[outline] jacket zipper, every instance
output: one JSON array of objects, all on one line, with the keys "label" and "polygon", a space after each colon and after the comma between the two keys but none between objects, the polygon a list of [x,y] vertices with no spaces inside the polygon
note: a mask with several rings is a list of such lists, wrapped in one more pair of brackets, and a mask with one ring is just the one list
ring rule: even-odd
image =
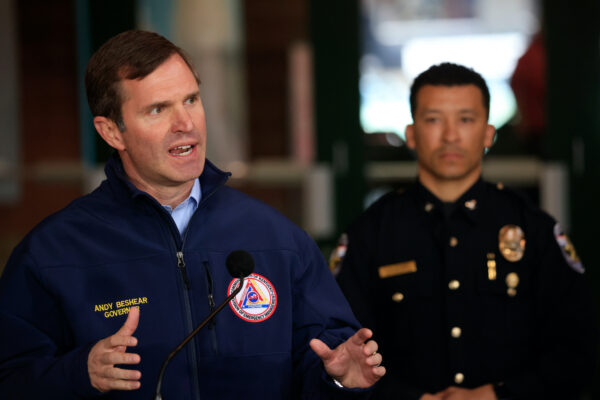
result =
[{"label": "jacket zipper", "polygon": [[[203,262],[205,269],[207,278],[208,300],[209,308],[211,313],[215,308],[215,304],[213,292],[213,280],[211,275],[208,260]],[[214,354],[218,354],[218,349],[216,331],[216,316],[208,322],[208,328],[210,332]]]},{"label": "jacket zipper", "polygon": [[[174,232],[171,228],[171,233],[176,249],[177,265],[186,289],[184,296],[185,311],[189,333],[194,329],[189,292],[191,288],[191,283],[188,276],[185,263],[183,250],[185,246],[188,231],[185,232],[181,241],[181,247],[178,246],[178,239],[175,235],[179,232],[176,227]],[[200,391],[199,373],[197,361],[197,355],[195,341],[193,338],[188,345],[190,347],[191,369],[194,391],[194,396],[197,400],[201,400]],[[218,187],[201,200],[197,208],[192,215],[188,224],[188,230],[192,220],[202,205],[219,190],[220,186]],[[213,347],[216,354],[216,330],[212,329],[213,343]],[[212,297],[212,279],[210,276],[209,305]],[[171,226],[175,225],[173,221],[169,216]],[[213,305],[214,308],[214,299],[212,299]]]},{"label": "jacket zipper", "polygon": [[[173,220],[156,200],[146,193],[146,197],[158,208],[160,217],[166,222],[167,226],[175,247],[177,260],[177,267],[180,271],[181,276],[186,289],[183,294],[185,310],[186,320],[188,327],[188,333],[194,329],[189,292],[191,285],[186,269],[183,251],[187,234],[187,231],[181,239],[181,247],[179,244],[179,239],[178,230]],[[200,394],[199,373],[197,365],[197,359],[194,341],[193,338],[188,345],[188,349],[191,360],[192,375],[194,396],[196,400],[200,400]],[[222,187],[227,180],[228,176],[222,178],[213,191],[209,192],[207,196],[202,198],[196,210],[190,218],[190,223],[200,207]],[[124,173],[116,172],[117,177],[126,182],[128,179]]]},{"label": "jacket zipper", "polygon": [[[190,284],[185,265],[184,255],[182,250],[178,250],[176,253],[177,261],[177,266],[181,274],[182,280],[185,286],[185,290],[183,294],[186,320],[186,324],[188,328],[188,333],[192,331],[194,328],[191,309],[191,304],[189,294],[190,288]],[[193,382],[194,396],[197,400],[201,399],[199,390],[200,386],[199,381],[199,373],[197,365],[197,357],[194,338],[187,344],[190,360],[192,372],[191,377]],[[177,248],[177,241],[174,237],[176,246]]]},{"label": "jacket zipper", "polygon": [[[211,313],[215,308],[215,304],[213,292],[213,282],[208,263],[209,262],[205,261],[202,263],[204,264],[207,280],[208,299],[209,309],[209,313]],[[215,322],[214,318],[212,318],[208,325],[209,329],[210,329],[214,326]]]},{"label": "jacket zipper", "polygon": [[[186,320],[188,327],[188,333],[194,329],[189,292],[191,288],[191,283],[188,276],[185,264],[183,249],[184,249],[187,235],[187,230],[181,239],[181,244],[179,247],[178,235],[178,230],[172,218],[165,211],[161,206],[160,214],[165,219],[173,240],[176,251],[177,265],[186,290],[183,294],[185,310]],[[192,376],[194,391],[194,396],[197,400],[201,400],[200,392],[199,373],[197,363],[197,357],[194,338],[188,344],[189,350]],[[202,199],[196,210],[190,218],[190,223],[197,211],[221,186],[218,187]],[[213,329],[213,346],[216,353],[216,333]],[[212,288],[209,292],[209,302],[212,296]],[[212,278],[211,280],[211,288],[212,286]]]},{"label": "jacket zipper", "polygon": [[187,273],[184,259],[182,251],[177,251],[176,255],[177,257],[178,264],[177,264],[183,279],[185,285],[188,291],[190,290],[190,282]]}]

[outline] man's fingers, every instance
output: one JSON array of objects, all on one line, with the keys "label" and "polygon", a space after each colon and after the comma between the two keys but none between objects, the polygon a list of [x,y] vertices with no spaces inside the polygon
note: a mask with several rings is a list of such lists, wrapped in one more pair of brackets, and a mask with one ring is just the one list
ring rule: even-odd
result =
[{"label": "man's fingers", "polygon": [[383,377],[386,373],[386,370],[384,366],[378,366],[373,369],[373,373],[379,378]]},{"label": "man's fingers", "polygon": [[133,306],[129,311],[126,321],[116,333],[100,341],[93,346],[88,357],[88,372],[92,386],[102,392],[106,392],[112,390],[135,390],[139,388],[140,384],[139,380],[142,374],[138,371],[113,367],[116,365],[127,365],[138,364],[140,361],[140,355],[126,352],[126,347],[137,346],[137,339],[131,335],[134,333],[138,326],[139,318],[139,309]]},{"label": "man's fingers", "polygon": [[351,338],[351,342],[356,345],[360,345],[364,343],[367,340],[372,337],[373,334],[371,330],[367,328],[362,328],[356,332]]},{"label": "man's fingers", "polygon": [[105,373],[105,378],[112,380],[124,380],[135,381],[141,379],[141,372],[137,370],[132,370],[120,368],[108,368]]},{"label": "man's fingers", "polygon": [[141,384],[138,380],[124,380],[118,379],[103,378],[99,380],[100,392],[106,392],[112,390],[135,390],[140,388]]},{"label": "man's fingers", "polygon": [[375,353],[367,358],[367,364],[371,366],[379,366],[382,362],[383,358],[381,354],[377,353]]},{"label": "man's fingers", "polygon": [[368,355],[372,355],[376,354],[378,349],[378,345],[375,341],[371,340],[365,344],[363,349],[363,353],[368,356]]},{"label": "man's fingers", "polygon": [[133,364],[138,364],[140,361],[140,357],[138,354],[117,352],[108,352],[100,355],[100,362],[107,365],[124,364],[130,365]]},{"label": "man's fingers", "polygon": [[139,381],[119,380],[115,380],[112,385],[112,389],[115,390],[135,390],[140,388],[141,384]]},{"label": "man's fingers", "polygon": [[[119,332],[107,338],[108,347],[112,348],[117,351],[125,351],[125,347],[131,347],[137,345],[137,339],[132,336],[121,334]],[[121,349],[115,349],[120,346],[124,347]]]},{"label": "man's fingers", "polygon": [[137,328],[139,320],[139,309],[136,307],[131,307],[126,321],[115,334],[105,339],[106,341],[105,346],[112,348],[112,350],[119,352],[124,352],[126,347],[137,346],[137,339],[131,335],[134,333]]},{"label": "man's fingers", "polygon": [[112,390],[134,390],[140,387],[139,381],[141,377],[141,372],[136,370],[132,370],[120,368],[116,368],[112,366],[104,366],[92,375],[89,376],[94,387],[102,392],[106,392]]},{"label": "man's fingers", "polygon": [[309,344],[311,348],[324,362],[328,360],[333,356],[333,352],[325,343],[318,339],[312,339]]},{"label": "man's fingers", "polygon": [[139,315],[140,311],[138,307],[131,307],[129,311],[127,319],[123,325],[116,334],[119,335],[131,336],[137,328],[139,320]]}]

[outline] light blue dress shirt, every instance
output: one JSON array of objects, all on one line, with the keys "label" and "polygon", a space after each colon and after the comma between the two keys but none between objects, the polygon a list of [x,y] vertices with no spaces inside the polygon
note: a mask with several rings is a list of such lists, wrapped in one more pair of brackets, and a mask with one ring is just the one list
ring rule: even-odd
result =
[{"label": "light blue dress shirt", "polygon": [[173,210],[169,205],[162,205],[169,213],[174,221],[182,237],[186,230],[191,217],[197,208],[202,196],[201,187],[198,179],[196,179],[193,186],[190,194],[186,200],[181,203]]}]

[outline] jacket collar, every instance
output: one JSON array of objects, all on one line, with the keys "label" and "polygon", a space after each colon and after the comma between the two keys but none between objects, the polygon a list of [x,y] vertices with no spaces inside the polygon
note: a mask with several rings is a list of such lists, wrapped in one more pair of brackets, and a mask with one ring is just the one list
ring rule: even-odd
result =
[{"label": "jacket collar", "polygon": [[[131,198],[136,198],[139,196],[152,197],[147,193],[140,190],[131,183],[125,172],[119,155],[115,152],[108,160],[105,167],[105,173],[111,186],[119,192],[125,189],[125,193]],[[226,182],[231,175],[231,172],[224,172],[219,169],[206,158],[203,171],[199,178],[202,189],[202,198],[206,200],[216,190]]]}]

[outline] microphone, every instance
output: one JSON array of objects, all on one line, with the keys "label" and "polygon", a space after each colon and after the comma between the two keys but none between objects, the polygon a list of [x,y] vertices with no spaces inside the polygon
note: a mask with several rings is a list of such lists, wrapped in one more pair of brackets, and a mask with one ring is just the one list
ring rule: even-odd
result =
[{"label": "microphone", "polygon": [[171,359],[218,313],[239,293],[243,286],[243,282],[244,278],[251,274],[254,268],[254,262],[252,256],[247,252],[243,250],[237,250],[230,253],[226,260],[226,267],[231,276],[239,279],[239,283],[235,290],[216,308],[206,317],[204,321],[193,330],[166,358],[161,367],[156,388],[155,400],[162,400],[161,389],[163,377],[167,366]]},{"label": "microphone", "polygon": [[226,266],[230,274],[235,278],[243,279],[252,273],[254,268],[254,262],[252,256],[247,252],[243,250],[236,250],[229,254],[226,260]]}]

